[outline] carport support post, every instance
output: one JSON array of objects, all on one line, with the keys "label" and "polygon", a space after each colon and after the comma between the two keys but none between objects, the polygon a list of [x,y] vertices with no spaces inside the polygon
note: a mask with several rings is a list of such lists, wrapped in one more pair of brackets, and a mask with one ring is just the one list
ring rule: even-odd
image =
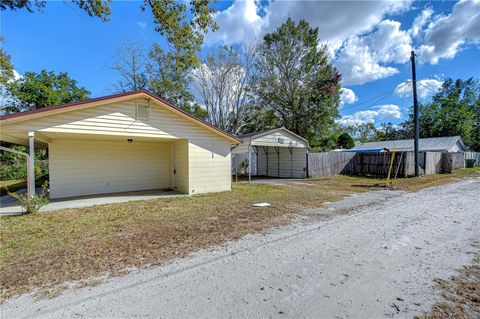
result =
[{"label": "carport support post", "polygon": [[251,182],[251,156],[250,143],[248,146],[248,178],[250,184]]},{"label": "carport support post", "polygon": [[238,181],[238,156],[237,154],[233,155],[235,156],[235,177],[237,183]]},{"label": "carport support post", "polygon": [[32,131],[28,132],[29,148],[29,155],[27,159],[27,166],[28,164],[27,171],[28,169],[27,176],[27,184],[28,182],[27,189],[28,195],[31,199],[35,194],[35,181],[34,160],[34,133],[35,132]]}]

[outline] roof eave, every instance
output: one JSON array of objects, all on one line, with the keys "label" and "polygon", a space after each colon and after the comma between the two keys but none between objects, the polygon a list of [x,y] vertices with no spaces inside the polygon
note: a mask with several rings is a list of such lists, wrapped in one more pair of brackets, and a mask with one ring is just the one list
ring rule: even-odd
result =
[{"label": "roof eave", "polygon": [[196,122],[205,128],[214,132],[229,140],[233,144],[243,144],[242,140],[196,117],[165,100],[145,90],[140,90],[97,98],[66,104],[54,106],[42,109],[38,109],[24,112],[20,112],[2,116],[0,116],[0,124],[6,125],[24,121],[31,120],[65,112],[111,103],[117,102],[130,99],[137,97],[152,98],[158,102],[167,106],[174,112],[189,120]]}]

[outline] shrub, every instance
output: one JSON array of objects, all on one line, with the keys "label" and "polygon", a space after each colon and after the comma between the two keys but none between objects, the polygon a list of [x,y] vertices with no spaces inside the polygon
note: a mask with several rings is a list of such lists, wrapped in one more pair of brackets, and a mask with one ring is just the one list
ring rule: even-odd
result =
[{"label": "shrub", "polygon": [[49,203],[49,197],[48,182],[45,182],[42,186],[42,191],[30,198],[27,194],[21,194],[8,192],[8,194],[17,199],[24,213],[28,214],[33,213],[37,213],[39,209]]}]

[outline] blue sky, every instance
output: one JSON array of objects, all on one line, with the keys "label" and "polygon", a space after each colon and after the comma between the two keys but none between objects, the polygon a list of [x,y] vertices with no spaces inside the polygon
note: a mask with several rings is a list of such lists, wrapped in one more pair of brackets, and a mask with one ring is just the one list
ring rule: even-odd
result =
[{"label": "blue sky", "polygon": [[[288,1],[259,2],[252,0],[239,1],[219,1],[216,6],[217,13],[215,18],[221,28],[206,38],[205,49],[218,43],[235,44],[259,40],[267,32],[271,32],[290,16],[293,20],[306,19],[311,25],[319,27],[321,40],[329,46],[334,64],[342,73],[345,90],[343,96],[344,100],[341,110],[343,124],[373,122],[378,125],[382,122],[399,123],[406,118],[407,108],[410,104],[409,87],[400,85],[410,78],[409,51],[414,46],[420,61],[417,66],[417,80],[423,81],[419,88],[422,94],[422,100],[428,100],[430,92],[435,90],[446,77],[459,78],[480,77],[479,55],[480,31],[480,1],[447,2],[375,1],[368,2]],[[166,48],[166,41],[155,31],[151,12],[140,10],[141,2],[133,1],[112,2],[110,22],[102,22],[98,19],[89,17],[74,6],[52,1],[48,3],[43,13],[22,11],[1,11],[1,34],[5,37],[4,48],[11,56],[15,68],[21,75],[26,71],[52,70],[59,72],[67,72],[83,86],[90,90],[93,97],[110,94],[117,77],[114,71],[107,68],[115,54],[118,47],[127,40],[141,41],[147,47],[156,41]],[[370,100],[386,92],[392,93],[381,99]]]}]

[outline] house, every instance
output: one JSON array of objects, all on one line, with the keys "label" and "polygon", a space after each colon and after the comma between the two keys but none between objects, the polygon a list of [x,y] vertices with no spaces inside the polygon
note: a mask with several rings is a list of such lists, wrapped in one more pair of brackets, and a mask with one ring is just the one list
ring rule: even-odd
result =
[{"label": "house", "polygon": [[282,127],[277,129],[261,132],[251,133],[237,136],[244,143],[235,147],[232,151],[232,157],[234,173],[239,173],[242,161],[247,169],[246,173],[250,176],[259,176],[285,178],[303,178],[307,177],[307,167],[308,141],[302,137]]},{"label": "house", "polygon": [[[419,139],[419,151],[422,152],[428,151],[429,152],[449,152],[454,153],[461,152],[465,152],[466,150],[465,146],[460,136],[451,136],[449,137],[443,137],[423,138]],[[369,151],[382,150],[393,151],[394,148],[397,151],[414,151],[414,139],[406,139],[404,140],[400,140],[382,141],[361,143],[349,151],[361,151],[365,152]]]},{"label": "house", "polygon": [[193,194],[231,190],[231,145],[242,143],[239,139],[213,126],[194,117],[190,114],[145,90],[142,90],[24,112],[0,116],[0,140],[30,146],[48,149],[49,167],[49,183],[51,199],[98,194],[157,189],[172,189],[185,194]]}]

